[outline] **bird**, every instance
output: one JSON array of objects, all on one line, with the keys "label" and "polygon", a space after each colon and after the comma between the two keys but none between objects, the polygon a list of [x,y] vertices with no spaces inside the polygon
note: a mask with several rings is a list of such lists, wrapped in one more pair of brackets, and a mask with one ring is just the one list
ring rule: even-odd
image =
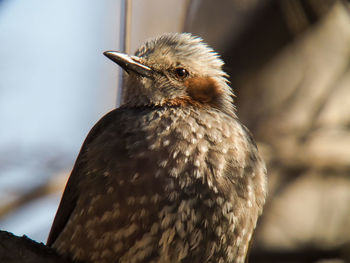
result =
[{"label": "bird", "polygon": [[227,79],[228,75],[223,71],[223,62],[219,55],[200,38],[189,33],[166,33],[146,41],[132,56],[116,51],[107,51],[103,54],[124,69],[126,78],[123,90],[123,104],[100,119],[91,130],[84,141],[67,183],[48,238],[47,244],[64,257],[74,261],[94,263],[121,262],[214,262],[223,263],[230,262],[243,263],[246,259],[251,239],[266,198],[267,184],[265,164],[249,131],[238,119],[233,101],[234,95]]}]

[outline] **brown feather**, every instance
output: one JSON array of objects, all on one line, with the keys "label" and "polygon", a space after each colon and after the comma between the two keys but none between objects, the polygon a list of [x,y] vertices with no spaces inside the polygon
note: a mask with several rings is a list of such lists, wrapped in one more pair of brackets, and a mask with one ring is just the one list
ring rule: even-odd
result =
[{"label": "brown feather", "polygon": [[209,77],[195,77],[189,79],[185,81],[185,86],[187,87],[187,91],[190,97],[194,100],[199,102],[203,104],[208,104],[215,105],[218,99],[223,93],[223,91],[219,84],[213,78]]}]

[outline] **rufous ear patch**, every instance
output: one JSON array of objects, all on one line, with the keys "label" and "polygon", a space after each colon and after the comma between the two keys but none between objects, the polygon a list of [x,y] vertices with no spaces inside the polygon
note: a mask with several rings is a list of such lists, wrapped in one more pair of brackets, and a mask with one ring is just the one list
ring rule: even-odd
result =
[{"label": "rufous ear patch", "polygon": [[215,79],[214,79],[210,77],[194,77],[185,81],[185,83],[184,83],[187,88],[188,95],[194,100],[201,103],[206,104],[208,104],[215,103],[217,99],[223,92],[220,86]]}]

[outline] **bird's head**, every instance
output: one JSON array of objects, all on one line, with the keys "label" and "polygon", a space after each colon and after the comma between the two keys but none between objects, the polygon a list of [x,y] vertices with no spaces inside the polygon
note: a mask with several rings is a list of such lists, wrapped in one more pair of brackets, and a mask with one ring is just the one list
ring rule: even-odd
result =
[{"label": "bird's head", "polygon": [[188,33],[168,33],[154,39],[149,40],[136,51],[134,56],[130,56],[116,51],[109,51],[103,52],[106,56],[121,66],[125,71],[129,73],[127,79],[124,89],[124,104],[128,106],[156,106],[171,105],[178,106],[191,104],[200,107],[214,107],[218,109],[232,114],[234,110],[233,105],[231,88],[227,84],[227,74],[222,70],[223,62],[219,57],[217,53],[203,42],[201,38],[195,37]]}]

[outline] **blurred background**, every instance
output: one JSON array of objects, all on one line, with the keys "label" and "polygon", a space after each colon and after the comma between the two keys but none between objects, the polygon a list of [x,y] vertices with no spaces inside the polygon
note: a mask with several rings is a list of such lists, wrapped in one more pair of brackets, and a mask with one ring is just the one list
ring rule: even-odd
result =
[{"label": "blurred background", "polygon": [[0,0],[0,229],[19,235],[25,234],[36,241],[45,242],[65,184],[83,141],[94,123],[106,113],[116,107],[119,100],[120,73],[118,67],[101,54],[106,50],[125,50],[132,53],[146,39],[165,32],[191,32],[201,37],[221,54],[226,63],[225,69],[230,75],[231,86],[238,97],[235,101],[240,119],[252,132],[267,163],[269,179],[269,197],[255,235],[249,262],[350,262],[350,6],[348,2],[338,0],[180,0],[138,0],[128,1],[102,0],[51,0]]}]

